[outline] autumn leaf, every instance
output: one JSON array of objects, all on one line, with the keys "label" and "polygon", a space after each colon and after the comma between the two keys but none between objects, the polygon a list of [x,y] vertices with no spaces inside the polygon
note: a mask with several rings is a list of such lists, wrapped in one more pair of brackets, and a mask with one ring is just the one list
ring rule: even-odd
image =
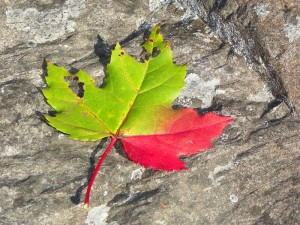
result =
[{"label": "autumn leaf", "polygon": [[90,180],[86,195],[85,204],[88,207],[90,191],[95,178],[105,158],[117,140],[121,142],[127,155],[130,160],[143,166],[159,170],[171,171],[186,169],[185,164],[177,157],[190,155],[212,147],[210,141],[222,134],[223,130],[233,119],[229,117],[224,117],[211,113],[200,116],[195,110],[189,109],[174,110],[171,106],[185,84],[184,80],[186,73],[185,66],[173,64],[172,52],[169,42],[165,42],[160,32],[160,27],[156,26],[143,46],[150,56],[143,62],[138,61],[126,53],[117,42],[112,54],[110,62],[107,66],[107,75],[101,88],[97,87],[93,78],[80,69],[76,74],[72,74],[63,68],[47,62],[47,74],[46,78],[47,87],[41,91],[56,113],[43,114],[49,125],[66,134],[72,139],[84,141],[95,141],[110,136],[111,142],[100,159]]}]

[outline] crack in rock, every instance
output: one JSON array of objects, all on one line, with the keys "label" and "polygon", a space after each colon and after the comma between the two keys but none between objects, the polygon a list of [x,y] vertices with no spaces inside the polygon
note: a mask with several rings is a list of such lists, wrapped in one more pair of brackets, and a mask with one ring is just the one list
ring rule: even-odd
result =
[{"label": "crack in rock", "polygon": [[[249,68],[250,68],[257,72],[261,79],[267,84],[275,99],[279,99],[287,105],[290,110],[291,114],[295,115],[295,107],[288,97],[287,92],[279,75],[275,70],[269,60],[269,55],[267,50],[262,47],[258,40],[249,37],[247,28],[240,28],[235,25],[236,21],[224,19],[219,15],[218,11],[214,11],[213,9],[208,9],[203,1],[189,0],[173,0],[178,4],[186,11],[188,11],[195,16],[197,16],[203,20],[210,28],[212,33],[229,43],[234,52],[244,58]],[[286,29],[290,36],[291,40],[295,40],[299,36],[300,32],[292,32],[299,28],[299,18],[297,25],[288,25]],[[249,39],[252,43],[247,43]]]}]

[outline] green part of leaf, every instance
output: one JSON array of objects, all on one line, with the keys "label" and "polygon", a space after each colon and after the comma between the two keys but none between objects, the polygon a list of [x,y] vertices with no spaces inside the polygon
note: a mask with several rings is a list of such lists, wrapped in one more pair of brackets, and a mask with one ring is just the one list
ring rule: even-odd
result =
[{"label": "green part of leaf", "polygon": [[67,77],[75,77],[65,69],[48,62],[47,65],[47,73],[46,80],[48,87],[42,91],[47,101],[57,112],[54,117],[49,115],[44,115],[50,125],[54,127],[58,130],[70,135],[71,138],[78,140],[97,140],[110,135],[109,130],[98,116],[97,107],[97,105],[100,106],[98,101],[95,101],[95,98],[91,101],[90,95],[100,90],[94,84],[94,80],[87,74],[80,70],[75,76],[78,77],[79,81],[84,83],[84,89],[89,90],[84,93],[84,98],[81,98],[69,88],[69,83],[64,79]]},{"label": "green part of leaf", "polygon": [[157,50],[161,50],[165,48],[165,47],[169,45],[169,42],[164,42],[164,40],[162,35],[160,32],[160,25],[156,25],[147,39],[143,45],[144,49],[151,54],[152,54],[154,49],[157,48]]},{"label": "green part of leaf", "polygon": [[[151,134],[158,129],[161,123],[161,118],[157,115],[165,108],[169,108],[172,103],[177,96],[184,85],[184,79],[186,72],[185,66],[176,66],[172,60],[172,52],[168,43],[164,42],[158,26],[156,26],[149,37],[153,38],[152,46],[147,47],[149,51],[154,47],[158,47],[160,51],[156,57],[151,57],[143,62],[139,62],[124,51],[118,43],[112,53],[111,60],[107,67],[107,77],[104,81],[102,88],[98,88],[95,84],[94,79],[81,70],[74,75],[71,74],[65,69],[48,62],[47,66],[48,72],[46,79],[48,87],[42,91],[48,102],[57,112],[55,117],[44,115],[50,125],[63,132],[70,135],[71,138],[79,140],[98,140],[106,136],[139,135]],[[76,78],[78,83],[81,83],[83,91],[82,96],[78,95],[70,86],[67,79]]]},{"label": "green part of leaf", "polygon": [[175,66],[172,60],[172,52],[169,46],[163,49],[157,57],[151,58],[145,62],[146,66],[145,73],[140,75],[144,78],[138,91],[137,89],[136,97],[126,119],[120,129],[122,133],[127,135],[146,134],[152,134],[159,124],[158,114],[162,108],[169,108],[172,103],[177,96],[184,85],[184,79],[186,72],[185,66]]}]

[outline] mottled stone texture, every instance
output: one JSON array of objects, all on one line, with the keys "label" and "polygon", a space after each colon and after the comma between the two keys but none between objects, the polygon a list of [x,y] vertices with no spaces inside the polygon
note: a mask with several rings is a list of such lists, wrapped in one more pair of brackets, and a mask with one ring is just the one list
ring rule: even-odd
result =
[{"label": "mottled stone texture", "polygon": [[[300,70],[300,13],[299,0],[278,1],[274,0],[257,1],[251,0],[232,1],[220,0],[151,0],[147,1],[127,0],[40,0],[5,0],[0,2],[0,133],[0,224],[108,224],[112,225],[131,224],[197,225],[202,224],[300,224],[300,201],[299,197],[300,183],[300,123],[298,115],[300,106]],[[186,86],[175,103],[186,106],[201,108],[200,112],[215,111],[220,114],[233,116],[235,120],[220,138],[214,142],[214,148],[189,158],[184,159],[190,169],[184,172],[168,173],[142,169],[126,159],[120,146],[110,154],[96,180],[92,193],[90,212],[83,210],[83,198],[88,175],[106,145],[106,140],[96,143],[73,141],[41,122],[35,112],[51,110],[37,89],[44,86],[42,78],[42,63],[45,58],[63,66],[80,68],[92,75],[100,84],[104,74],[104,66],[108,59],[111,45],[118,41],[135,57],[140,57],[143,34],[157,23],[161,24],[163,33],[173,46],[176,64],[187,64]],[[95,48],[98,33],[101,38]]]}]

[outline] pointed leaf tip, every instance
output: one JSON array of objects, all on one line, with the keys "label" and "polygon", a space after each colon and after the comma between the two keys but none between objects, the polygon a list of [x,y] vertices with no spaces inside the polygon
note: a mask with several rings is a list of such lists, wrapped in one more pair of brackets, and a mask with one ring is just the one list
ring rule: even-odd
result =
[{"label": "pointed leaf tip", "polygon": [[160,26],[159,24],[154,27],[149,36],[143,45],[143,47],[147,52],[151,54],[153,53],[155,49],[160,50],[161,50],[167,46],[168,44],[169,43],[164,41],[163,36],[160,32]]}]

